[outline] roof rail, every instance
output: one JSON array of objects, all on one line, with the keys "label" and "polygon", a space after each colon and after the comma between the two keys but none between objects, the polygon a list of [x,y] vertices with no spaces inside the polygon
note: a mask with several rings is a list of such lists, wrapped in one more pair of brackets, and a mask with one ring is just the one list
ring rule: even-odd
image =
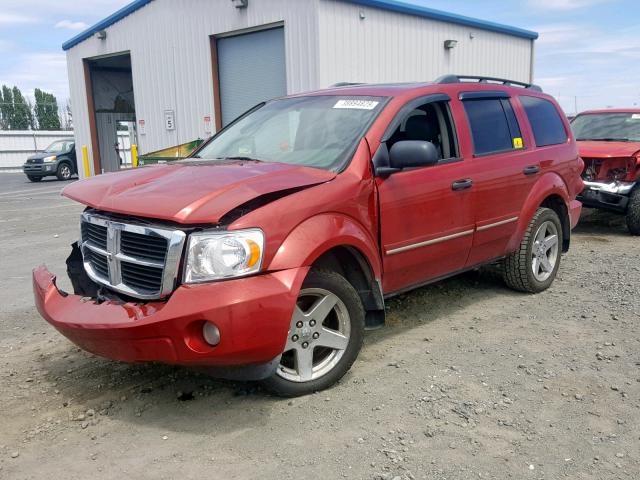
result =
[{"label": "roof rail", "polygon": [[436,79],[434,83],[437,84],[446,84],[461,83],[464,81],[477,81],[477,83],[496,83],[509,86],[518,86],[539,92],[543,91],[541,87],[537,85],[528,83],[511,80],[500,78],[483,76],[461,75],[456,75],[450,74],[448,75],[444,75]]}]

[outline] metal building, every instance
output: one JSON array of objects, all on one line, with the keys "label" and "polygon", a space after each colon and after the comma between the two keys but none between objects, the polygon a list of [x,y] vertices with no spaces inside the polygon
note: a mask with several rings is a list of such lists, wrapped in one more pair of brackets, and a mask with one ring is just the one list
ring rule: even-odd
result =
[{"label": "metal building", "polygon": [[122,166],[116,146],[117,131],[129,131],[136,140],[140,152],[145,153],[209,136],[244,111],[263,100],[281,95],[322,88],[344,81],[365,82],[426,81],[446,73],[485,75],[528,81],[532,80],[535,32],[438,11],[401,0],[137,0],[65,43],[77,146],[88,145],[92,173],[116,170]]}]

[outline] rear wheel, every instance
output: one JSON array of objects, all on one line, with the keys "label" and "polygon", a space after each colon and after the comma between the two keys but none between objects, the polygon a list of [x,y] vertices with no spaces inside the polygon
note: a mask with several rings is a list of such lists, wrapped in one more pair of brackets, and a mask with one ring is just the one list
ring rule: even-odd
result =
[{"label": "rear wheel", "polygon": [[56,175],[59,180],[65,181],[70,179],[73,173],[71,168],[69,164],[65,162],[64,163],[60,163],[60,165],[58,166]]},{"label": "rear wheel", "polygon": [[640,235],[640,187],[636,187],[631,193],[629,202],[627,207],[626,220],[627,225],[630,233],[636,236]]},{"label": "rear wheel", "polygon": [[364,334],[364,310],[361,300],[353,286],[343,277],[335,272],[324,270],[311,270],[304,282],[297,301],[291,321],[286,344],[280,362],[274,375],[264,381],[265,386],[278,395],[287,396],[298,396],[327,388],[339,380],[349,369],[355,360],[361,348]]},{"label": "rear wheel", "polygon": [[518,250],[507,257],[503,263],[503,277],[507,285],[515,290],[532,293],[540,292],[548,288],[555,278],[560,264],[561,255],[562,235],[562,227],[559,217],[553,210],[546,208],[539,208],[533,218],[528,227]]},{"label": "rear wheel", "polygon": [[41,181],[43,177],[37,176],[33,176],[27,175],[28,179],[32,182],[39,182]]}]

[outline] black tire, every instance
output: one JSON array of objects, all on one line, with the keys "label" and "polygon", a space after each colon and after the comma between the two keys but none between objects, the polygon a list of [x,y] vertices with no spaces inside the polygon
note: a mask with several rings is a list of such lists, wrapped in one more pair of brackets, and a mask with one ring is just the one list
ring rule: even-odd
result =
[{"label": "black tire", "polygon": [[[352,285],[342,276],[332,271],[316,269],[312,269],[303,283],[301,291],[308,289],[322,289],[332,293],[341,300],[348,313],[350,325],[350,333],[347,345],[342,356],[332,369],[319,378],[307,381],[293,381],[282,377],[277,371],[270,377],[262,381],[263,385],[269,390],[277,395],[287,397],[294,397],[311,393],[328,388],[340,380],[351,367],[358,355],[363,342],[365,325],[365,313],[360,297]],[[283,368],[279,364],[278,369]]]},{"label": "black tire", "polygon": [[[546,208],[539,208],[531,220],[518,249],[513,253],[506,257],[502,263],[503,278],[508,287],[518,291],[530,293],[537,293],[545,290],[551,285],[557,274],[561,261],[561,255],[563,242],[562,227],[559,217],[553,210]],[[553,267],[548,278],[541,281],[535,276],[532,264],[533,260],[536,234],[545,222],[550,222],[555,225],[557,238],[557,249]]]},{"label": "black tire", "polygon": [[69,180],[73,174],[73,170],[70,164],[66,162],[61,162],[58,166],[56,174],[56,176],[58,180],[65,181]]},{"label": "black tire", "polygon": [[27,177],[31,182],[35,182],[36,183],[41,181],[43,177],[37,176],[33,176],[27,175]]},{"label": "black tire", "polygon": [[626,218],[626,222],[630,233],[635,236],[640,236],[640,187],[636,187],[631,193],[629,201],[627,208]]}]

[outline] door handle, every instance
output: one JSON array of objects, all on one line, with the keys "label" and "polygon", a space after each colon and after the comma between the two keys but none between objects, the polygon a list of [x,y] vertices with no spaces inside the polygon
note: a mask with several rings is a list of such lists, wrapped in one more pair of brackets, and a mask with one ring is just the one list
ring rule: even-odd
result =
[{"label": "door handle", "polygon": [[531,165],[524,168],[523,173],[528,176],[537,174],[540,170],[540,167],[536,165]]},{"label": "door handle", "polygon": [[460,180],[454,181],[451,186],[452,190],[456,191],[471,188],[474,182],[470,179],[462,179]]}]

